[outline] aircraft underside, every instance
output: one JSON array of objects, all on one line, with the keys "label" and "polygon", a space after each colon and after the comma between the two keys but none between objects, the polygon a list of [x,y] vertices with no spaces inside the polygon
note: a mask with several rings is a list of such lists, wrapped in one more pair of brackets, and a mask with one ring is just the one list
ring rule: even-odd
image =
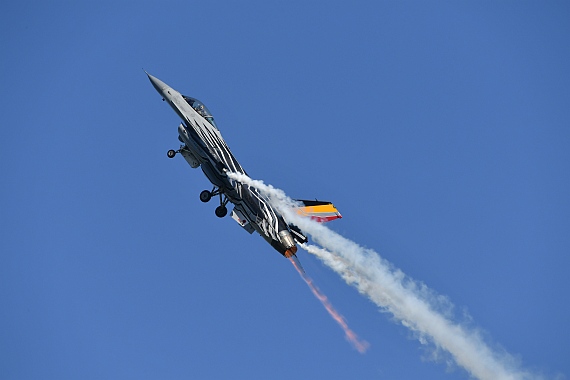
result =
[{"label": "aircraft underside", "polygon": [[[307,239],[297,227],[287,224],[283,218],[255,188],[229,178],[227,172],[246,174],[244,170],[233,155],[221,135],[209,110],[198,100],[181,94],[158,79],[147,73],[153,86],[169,104],[183,121],[178,127],[179,139],[183,145],[177,150],[168,150],[168,157],[174,158],[179,152],[193,169],[200,167],[213,186],[212,190],[205,190],[200,193],[200,200],[205,203],[216,197],[220,200],[215,210],[217,217],[225,217],[228,213],[227,204],[231,202],[234,206],[231,216],[240,226],[250,233],[256,231],[274,248],[284,256],[296,261],[297,242],[305,243]],[[300,213],[307,216],[318,215],[322,222],[342,217],[330,202],[308,201],[305,208]]]},{"label": "aircraft underside", "polygon": [[[293,238],[284,234],[279,235],[279,229],[287,231],[287,226],[280,216],[273,210],[255,189],[228,178],[226,174],[228,164],[232,165],[237,171],[245,174],[242,168],[224,143],[219,145],[218,149],[204,150],[192,137],[192,133],[182,124],[179,127],[180,140],[184,143],[178,151],[169,151],[168,157],[174,157],[175,153],[180,153],[193,168],[200,166],[205,175],[214,187],[210,190],[205,190],[200,193],[200,201],[208,202],[215,197],[219,197],[220,204],[215,210],[216,217],[224,217],[228,214],[227,205],[230,201],[234,206],[231,217],[239,223],[249,233],[256,231],[277,250],[284,255],[295,243]],[[285,245],[280,241],[285,239]]]}]

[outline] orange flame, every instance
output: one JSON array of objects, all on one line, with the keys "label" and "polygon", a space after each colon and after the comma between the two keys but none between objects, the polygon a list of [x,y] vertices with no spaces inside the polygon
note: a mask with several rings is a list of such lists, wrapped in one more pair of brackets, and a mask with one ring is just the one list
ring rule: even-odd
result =
[{"label": "orange flame", "polygon": [[305,274],[299,267],[295,261],[290,257],[289,259],[292,263],[300,275],[307,284],[316,298],[320,301],[331,316],[341,327],[344,330],[346,339],[361,353],[365,353],[369,347],[369,343],[365,341],[361,341],[356,334],[349,327],[343,316],[336,311],[328,299],[313,283],[312,279]]}]

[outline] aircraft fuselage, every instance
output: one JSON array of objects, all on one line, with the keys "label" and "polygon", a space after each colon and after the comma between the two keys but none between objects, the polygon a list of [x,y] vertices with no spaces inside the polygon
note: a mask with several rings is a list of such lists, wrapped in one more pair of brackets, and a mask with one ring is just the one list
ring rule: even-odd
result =
[{"label": "aircraft fuselage", "polygon": [[283,256],[296,258],[297,247],[288,225],[283,218],[270,204],[268,200],[253,187],[243,184],[228,177],[226,172],[231,172],[247,174],[233,155],[225,142],[216,126],[212,116],[202,103],[193,98],[184,96],[157,78],[147,73],[152,84],[162,97],[173,109],[182,120],[178,128],[179,139],[183,144],[179,151],[189,164],[194,168],[200,167],[216,190],[209,194],[220,196],[220,207],[225,208],[225,204],[229,201],[234,205],[232,216],[240,225],[250,233],[255,230]]}]

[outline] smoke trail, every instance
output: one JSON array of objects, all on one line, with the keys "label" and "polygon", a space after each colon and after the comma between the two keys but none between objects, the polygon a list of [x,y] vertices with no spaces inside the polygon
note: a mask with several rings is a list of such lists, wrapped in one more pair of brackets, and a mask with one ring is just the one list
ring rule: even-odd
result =
[{"label": "smoke trail", "polygon": [[328,299],[314,284],[311,278],[306,275],[299,267],[297,263],[290,257],[290,260],[299,274],[307,284],[316,298],[320,301],[331,316],[339,325],[344,330],[346,339],[361,353],[365,353],[369,346],[369,343],[365,341],[361,341],[355,333],[351,330],[346,321],[334,308]]},{"label": "smoke trail", "polygon": [[391,313],[397,320],[413,332],[422,344],[432,343],[438,350],[442,349],[448,352],[456,363],[474,377],[487,380],[506,379],[530,379],[536,377],[518,368],[513,358],[509,354],[493,351],[476,331],[453,320],[449,312],[452,305],[445,298],[436,294],[426,286],[413,280],[373,251],[362,247],[320,224],[296,214],[293,209],[297,204],[282,191],[241,174],[227,173],[230,178],[254,187],[266,195],[273,206],[277,208],[288,221],[295,224],[312,237],[314,241],[326,249],[310,246],[304,247],[319,258],[328,266],[340,275],[347,283],[356,287],[361,294],[365,295],[383,311]]}]

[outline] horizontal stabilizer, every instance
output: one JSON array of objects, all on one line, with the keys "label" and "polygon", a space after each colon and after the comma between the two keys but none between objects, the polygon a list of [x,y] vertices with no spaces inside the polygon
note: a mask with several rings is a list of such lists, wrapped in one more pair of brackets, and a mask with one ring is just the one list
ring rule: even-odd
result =
[{"label": "horizontal stabilizer", "polygon": [[307,238],[297,226],[289,223],[289,227],[291,234],[296,241],[302,244],[303,244],[307,243],[308,239]]},{"label": "horizontal stabilizer", "polygon": [[298,208],[297,213],[303,216],[307,216],[314,220],[318,222],[327,222],[336,219],[342,218],[341,214],[331,202],[314,200],[296,200],[304,204],[304,206]]}]

